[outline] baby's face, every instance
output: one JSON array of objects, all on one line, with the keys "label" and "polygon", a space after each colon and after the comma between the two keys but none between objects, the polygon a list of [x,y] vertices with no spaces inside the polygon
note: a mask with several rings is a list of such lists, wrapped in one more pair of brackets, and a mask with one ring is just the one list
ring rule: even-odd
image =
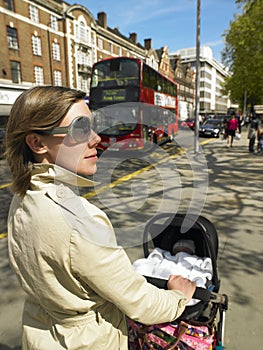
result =
[{"label": "baby's face", "polygon": [[194,254],[192,250],[190,248],[181,246],[178,246],[174,248],[173,251],[173,255],[175,255],[180,252],[184,252],[189,254],[192,255]]}]

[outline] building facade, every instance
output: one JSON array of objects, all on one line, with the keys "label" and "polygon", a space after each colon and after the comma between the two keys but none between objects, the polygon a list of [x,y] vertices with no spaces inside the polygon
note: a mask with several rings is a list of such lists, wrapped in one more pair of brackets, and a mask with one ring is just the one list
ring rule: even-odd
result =
[{"label": "building facade", "polygon": [[137,42],[137,33],[132,33],[128,38],[121,34],[117,28],[112,29],[107,26],[107,17],[105,13],[99,13],[96,20],[88,9],[81,5],[76,4],[72,5],[60,0],[0,0],[0,29],[2,34],[0,38],[1,51],[0,58],[0,126],[4,125],[10,112],[12,105],[21,92],[35,85],[48,85],[67,86],[85,91],[88,96],[92,65],[97,61],[112,56],[118,56],[135,57],[145,59],[147,55],[147,49]]},{"label": "building facade", "polygon": [[195,96],[195,82],[194,75],[189,64],[182,65],[182,59],[180,55],[170,58],[170,62],[174,73],[174,79],[178,84],[178,101],[179,113],[180,121],[184,121],[188,118],[194,118]]},{"label": "building facade", "polygon": [[[224,67],[224,66],[214,59],[211,48],[206,46],[200,47],[200,114],[204,116],[208,114],[226,114],[228,108],[230,104],[228,97],[222,94],[222,84],[224,80],[229,74]],[[189,66],[195,76],[196,71],[196,48],[188,48],[179,50],[175,53],[171,53],[169,56],[171,60],[176,58],[179,54],[181,57],[183,67],[184,66]]]}]

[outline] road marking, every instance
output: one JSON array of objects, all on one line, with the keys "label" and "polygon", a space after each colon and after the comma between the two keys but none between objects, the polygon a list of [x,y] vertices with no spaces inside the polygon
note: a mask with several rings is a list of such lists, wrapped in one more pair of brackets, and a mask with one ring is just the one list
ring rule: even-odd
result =
[{"label": "road marking", "polygon": [[[82,196],[86,199],[94,197],[96,195],[101,193],[106,190],[110,188],[113,188],[122,183],[126,181],[128,181],[138,175],[149,170],[155,166],[164,162],[167,161],[167,158],[172,158],[170,159],[176,158],[181,155],[182,155],[192,148],[193,147],[186,149],[179,148],[175,154],[173,155],[168,155],[168,156],[153,164],[147,166],[134,172],[124,176],[107,185],[102,186],[95,190],[85,194]],[[203,145],[208,143],[214,140],[215,139],[210,138],[210,139],[202,141],[199,145]],[[6,238],[7,237],[7,233],[0,233],[0,239]],[[6,183],[8,184],[1,185],[0,188],[10,187],[11,183]]]},{"label": "road marking", "polygon": [[8,187],[12,185],[12,183],[8,183],[6,184],[0,185],[0,189]]}]

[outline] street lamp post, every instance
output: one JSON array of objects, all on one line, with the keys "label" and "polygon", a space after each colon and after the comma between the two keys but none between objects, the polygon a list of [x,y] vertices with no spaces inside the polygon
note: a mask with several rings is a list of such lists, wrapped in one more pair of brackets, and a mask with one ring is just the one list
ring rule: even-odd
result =
[{"label": "street lamp post", "polygon": [[200,0],[197,0],[197,15],[196,40],[196,82],[195,80],[196,85],[196,89],[195,108],[195,139],[194,137],[195,142],[194,149],[196,154],[197,153],[199,152],[199,109],[200,89],[200,77],[199,73],[200,65]]}]

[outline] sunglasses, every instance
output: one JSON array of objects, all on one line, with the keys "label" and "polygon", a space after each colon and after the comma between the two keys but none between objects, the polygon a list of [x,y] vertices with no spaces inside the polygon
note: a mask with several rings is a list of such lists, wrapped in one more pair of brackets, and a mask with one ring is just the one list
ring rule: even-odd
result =
[{"label": "sunglasses", "polygon": [[43,134],[53,135],[56,134],[67,134],[71,136],[77,143],[86,142],[90,140],[92,135],[92,126],[93,122],[92,118],[85,116],[79,116],[75,118],[74,118],[70,125],[67,126],[55,127],[49,130],[41,130],[37,131],[38,133]]}]

